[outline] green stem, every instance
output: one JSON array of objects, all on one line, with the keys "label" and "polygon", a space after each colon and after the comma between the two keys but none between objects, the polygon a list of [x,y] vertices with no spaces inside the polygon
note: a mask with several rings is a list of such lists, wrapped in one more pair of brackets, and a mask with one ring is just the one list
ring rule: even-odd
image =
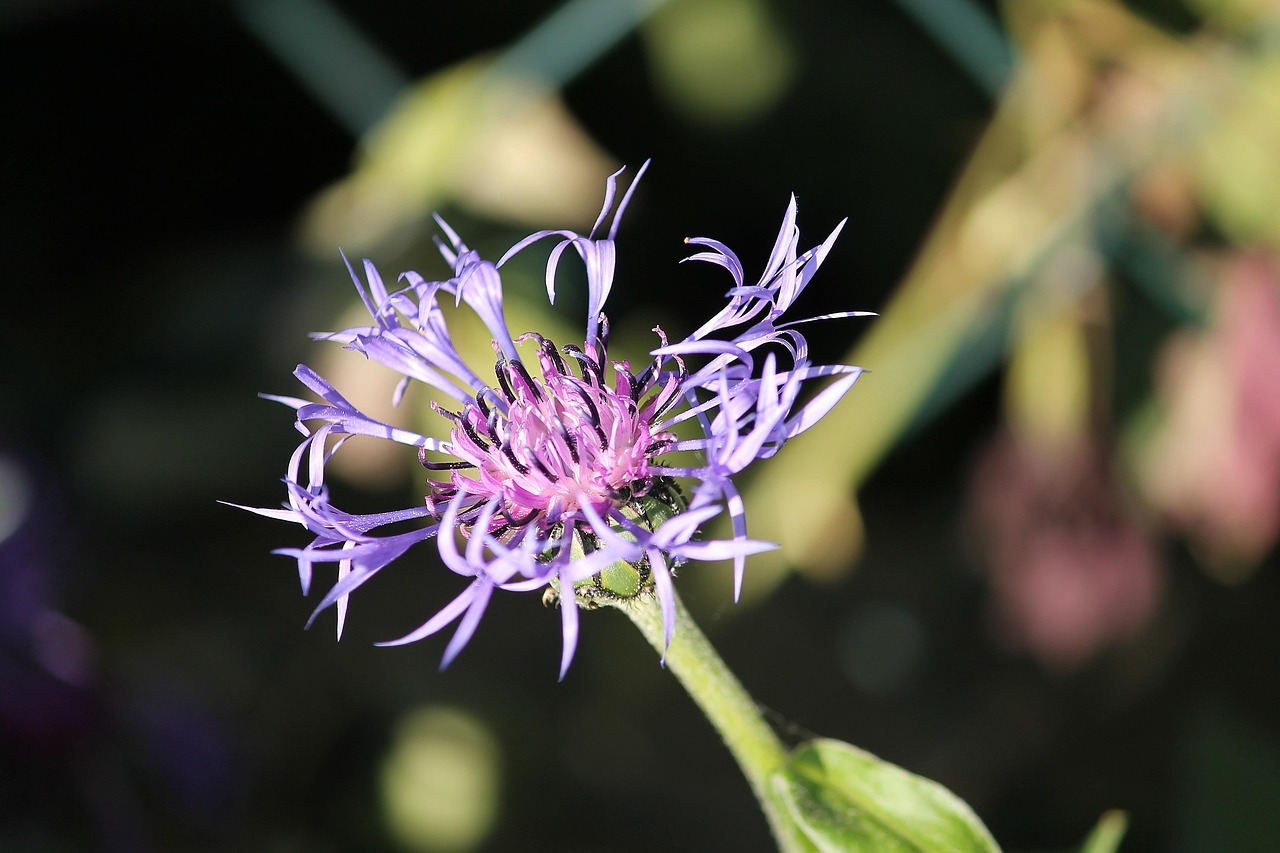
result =
[{"label": "green stem", "polygon": [[811,849],[795,825],[782,814],[769,794],[770,778],[786,762],[786,751],[780,739],[764,720],[757,706],[699,629],[679,598],[675,598],[676,624],[670,648],[665,648],[661,608],[655,595],[646,594],[628,599],[615,599],[606,603],[625,613],[660,655],[665,652],[665,665],[675,676],[719,733],[744,774],[765,815],[780,850],[789,853]]}]

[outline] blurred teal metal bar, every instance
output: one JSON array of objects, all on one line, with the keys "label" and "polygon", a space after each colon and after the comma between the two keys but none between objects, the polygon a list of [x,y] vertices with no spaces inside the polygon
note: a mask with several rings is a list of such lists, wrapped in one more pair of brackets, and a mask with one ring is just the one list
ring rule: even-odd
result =
[{"label": "blurred teal metal bar", "polygon": [[520,77],[533,77],[552,87],[560,88],[611,48],[661,5],[666,0],[569,0],[530,30],[504,53],[493,70],[497,73]]},{"label": "blurred teal metal bar", "polygon": [[390,60],[379,47],[326,0],[232,0],[241,20],[290,71],[303,86],[355,136],[360,136],[383,117],[409,81],[408,76]]},{"label": "blurred teal metal bar", "polygon": [[[386,115],[411,80],[369,37],[326,0],[231,0],[242,22],[318,101],[355,136],[361,136]],[[555,89],[564,85],[628,34],[666,0],[568,0],[507,49],[495,64],[494,73],[536,80]]]},{"label": "blurred teal metal bar", "polygon": [[924,30],[992,97],[998,95],[1011,72],[1015,60],[1014,53],[997,24],[972,0],[895,0],[898,4]]}]

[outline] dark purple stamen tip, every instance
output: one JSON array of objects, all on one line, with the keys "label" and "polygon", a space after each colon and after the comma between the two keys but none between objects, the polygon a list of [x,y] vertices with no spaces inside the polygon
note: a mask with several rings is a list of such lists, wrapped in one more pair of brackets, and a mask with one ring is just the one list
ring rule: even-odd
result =
[{"label": "dark purple stamen tip", "polygon": [[529,389],[535,399],[541,401],[544,397],[542,391],[534,382],[526,367],[521,362],[515,361],[511,361],[506,364],[507,368],[517,373]]},{"label": "dark purple stamen tip", "polygon": [[602,368],[598,363],[579,348],[573,345],[565,345],[562,349],[567,354],[579,362],[581,366],[583,377],[589,381],[595,388],[603,388],[605,383]]},{"label": "dark purple stamen tip", "polygon": [[430,405],[432,410],[451,421],[458,422],[462,419],[459,414],[444,408],[434,401],[432,401]]},{"label": "dark purple stamen tip", "polygon": [[659,362],[656,360],[649,364],[633,382],[631,388],[631,396],[633,400],[638,403],[640,396],[646,392],[653,380],[657,370]]},{"label": "dark purple stamen tip", "polygon": [[553,474],[537,453],[532,453],[529,456],[535,467],[546,477],[553,482],[559,479],[558,475]]},{"label": "dark purple stamen tip", "polygon": [[607,349],[610,330],[610,324],[606,315],[601,311],[597,318],[597,335],[599,348],[602,360]]},{"label": "dark purple stamen tip", "polygon": [[453,462],[435,462],[427,460],[419,459],[423,467],[428,470],[458,470],[476,468],[477,466],[473,463],[461,461]]},{"label": "dark purple stamen tip", "polygon": [[555,343],[549,340],[541,339],[540,347],[541,351],[552,363],[557,371],[562,374],[566,374],[569,372],[566,364],[556,347]]},{"label": "dark purple stamen tip", "polygon": [[508,403],[514,403],[516,398],[504,368],[508,361],[504,358],[498,360],[495,366],[495,374],[501,389]]},{"label": "dark purple stamen tip", "polygon": [[503,507],[500,511],[501,515],[505,518],[510,528],[517,528],[525,526],[535,519],[539,514],[538,510],[532,509],[522,517],[514,517],[507,508]]},{"label": "dark purple stamen tip", "polygon": [[523,475],[527,475],[530,469],[516,457],[512,446],[508,443],[504,443],[501,447],[501,451],[509,460],[516,469]]},{"label": "dark purple stamen tip", "polygon": [[482,452],[488,452],[490,445],[488,441],[481,437],[469,419],[462,417],[459,421],[467,436],[480,448]]},{"label": "dark purple stamen tip", "polygon": [[589,393],[574,385],[574,390],[578,391],[578,398],[584,403],[590,414],[590,422],[600,440],[602,450],[609,450],[609,444],[608,437],[602,428],[599,410]]},{"label": "dark purple stamen tip", "polygon": [[572,462],[576,465],[580,464],[580,459],[576,439],[571,435],[563,424],[559,424],[559,430],[562,438],[567,446]]}]

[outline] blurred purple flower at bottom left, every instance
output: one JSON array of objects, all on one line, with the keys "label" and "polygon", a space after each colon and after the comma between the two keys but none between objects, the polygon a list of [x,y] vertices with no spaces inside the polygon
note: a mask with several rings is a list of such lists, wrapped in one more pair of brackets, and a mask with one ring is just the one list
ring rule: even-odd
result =
[{"label": "blurred purple flower at bottom left", "polygon": [[33,754],[57,754],[86,734],[92,726],[92,645],[85,631],[55,607],[66,531],[47,477],[16,455],[0,454],[0,737]]},{"label": "blurred purple flower at bottom left", "polygon": [[[70,567],[76,566],[76,530],[50,473],[22,454],[0,452],[0,761],[5,793],[0,811],[0,847],[7,850],[18,839],[40,849],[83,849],[91,839],[94,848],[128,850],[150,848],[151,795],[159,792],[163,813],[181,818],[183,827],[206,837],[230,830],[240,784],[240,754],[233,731],[220,722],[207,702],[190,695],[168,674],[132,662],[130,684],[103,685],[98,662],[115,652],[63,611],[64,588],[71,585]],[[103,666],[119,673],[123,668],[117,659]],[[67,819],[68,814],[82,816],[83,822]]]}]

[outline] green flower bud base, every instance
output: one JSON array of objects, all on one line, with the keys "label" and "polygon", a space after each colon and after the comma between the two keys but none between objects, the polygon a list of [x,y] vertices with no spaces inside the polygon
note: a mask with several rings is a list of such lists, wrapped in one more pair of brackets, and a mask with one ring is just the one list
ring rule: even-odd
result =
[{"label": "green flower bud base", "polygon": [[[579,601],[588,610],[616,600],[627,600],[653,591],[653,582],[647,558],[635,564],[619,561],[610,564],[588,579],[578,583],[574,589]],[[627,518],[648,530],[655,530],[663,523],[686,509],[687,503],[676,482],[668,477],[656,477],[644,495],[632,498],[620,509]],[[600,542],[593,534],[579,531],[570,544],[573,560],[600,549]],[[560,593],[559,585],[554,581],[544,594],[544,604],[550,605],[556,602]],[[622,539],[635,542],[635,537],[619,524],[609,528]]]}]

